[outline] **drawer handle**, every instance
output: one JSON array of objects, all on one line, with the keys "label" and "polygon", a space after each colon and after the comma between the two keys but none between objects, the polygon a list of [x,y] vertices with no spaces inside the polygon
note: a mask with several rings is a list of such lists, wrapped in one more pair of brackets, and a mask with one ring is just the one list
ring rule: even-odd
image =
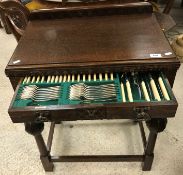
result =
[{"label": "drawer handle", "polygon": [[38,112],[36,113],[36,117],[35,121],[38,122],[45,122],[49,121],[49,112],[40,113]]},{"label": "drawer handle", "polygon": [[149,116],[148,112],[150,109],[150,107],[143,107],[139,108],[134,108],[134,110],[136,113],[136,121],[147,121],[151,119],[150,114]]}]

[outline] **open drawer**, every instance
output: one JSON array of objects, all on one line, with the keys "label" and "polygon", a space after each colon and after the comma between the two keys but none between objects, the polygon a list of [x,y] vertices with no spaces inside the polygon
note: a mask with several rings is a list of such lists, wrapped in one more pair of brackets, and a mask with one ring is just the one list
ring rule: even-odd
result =
[{"label": "open drawer", "polygon": [[161,118],[174,117],[178,106],[167,78],[162,72],[158,71],[152,72],[143,72],[113,73],[81,75],[64,75],[42,76],[29,76],[22,79],[17,87],[9,109],[9,114],[13,122],[45,121],[61,121],[105,119],[127,119],[148,120],[152,118]]}]

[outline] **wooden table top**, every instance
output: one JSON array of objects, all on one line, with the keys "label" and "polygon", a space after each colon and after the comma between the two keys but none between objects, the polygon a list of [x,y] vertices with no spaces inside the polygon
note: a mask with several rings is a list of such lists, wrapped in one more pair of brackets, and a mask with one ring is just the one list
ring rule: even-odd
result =
[{"label": "wooden table top", "polygon": [[[24,35],[19,42],[6,69],[16,69],[35,66],[38,67],[46,66],[50,67],[56,65],[60,67],[65,66],[83,66],[109,64],[123,64],[137,62],[139,64],[147,62],[155,62],[160,63],[173,62],[177,61],[173,52],[158,23],[154,14],[143,14],[139,15],[116,15],[110,16],[90,17],[50,20],[34,20],[29,22]],[[158,55],[150,55],[152,54],[160,54]]]}]

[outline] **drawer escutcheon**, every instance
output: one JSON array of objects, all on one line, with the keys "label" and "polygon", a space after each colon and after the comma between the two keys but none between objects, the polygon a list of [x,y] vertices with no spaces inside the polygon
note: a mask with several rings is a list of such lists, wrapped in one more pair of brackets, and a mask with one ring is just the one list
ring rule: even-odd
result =
[{"label": "drawer escutcheon", "polygon": [[40,112],[42,113],[36,112],[35,116],[36,114],[36,118],[35,121],[38,122],[48,122],[49,120],[50,113],[48,112],[43,112],[45,113]]},{"label": "drawer escutcheon", "polygon": [[148,113],[149,109],[150,111],[150,107],[135,107],[134,110],[136,114],[136,119],[134,120],[139,121],[146,121],[151,120],[151,118],[149,114]]}]

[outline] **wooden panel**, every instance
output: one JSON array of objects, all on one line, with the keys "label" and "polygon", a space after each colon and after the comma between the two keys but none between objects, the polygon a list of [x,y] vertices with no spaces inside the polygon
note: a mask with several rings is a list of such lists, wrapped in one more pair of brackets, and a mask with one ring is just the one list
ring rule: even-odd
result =
[{"label": "wooden panel", "polygon": [[[32,68],[37,69],[45,67],[50,68],[58,67],[57,68],[79,67],[77,68],[93,66],[110,65],[117,64],[115,65],[152,64],[162,65],[175,63],[179,65],[179,61],[177,60],[169,44],[159,26],[154,15],[119,15],[117,16],[103,16],[99,18],[96,17],[53,20],[43,20],[31,21],[28,25],[25,34],[21,39],[6,69],[6,73],[13,71],[15,73],[18,71]],[[162,55],[158,58],[151,58],[149,54],[157,54],[157,53]],[[172,52],[170,55],[165,55],[166,52]]]}]

